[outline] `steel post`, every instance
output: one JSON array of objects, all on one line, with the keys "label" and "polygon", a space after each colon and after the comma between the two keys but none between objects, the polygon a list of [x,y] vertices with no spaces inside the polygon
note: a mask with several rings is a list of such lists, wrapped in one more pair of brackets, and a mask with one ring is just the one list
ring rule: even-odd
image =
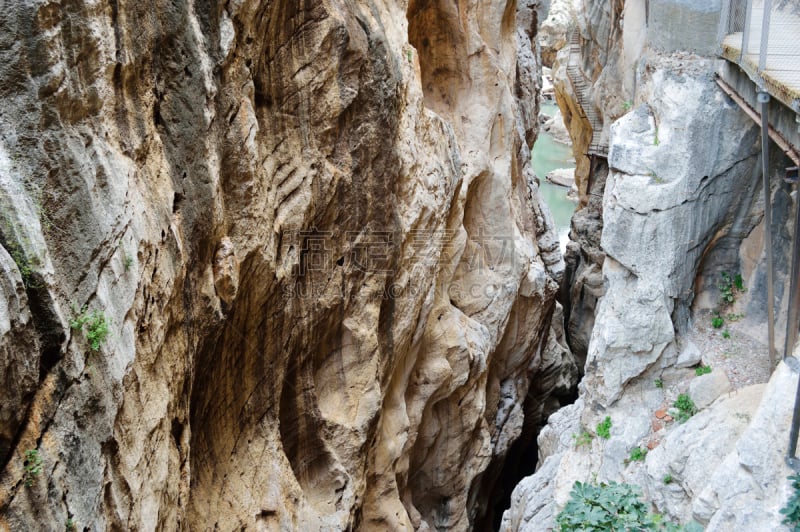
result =
[{"label": "steel post", "polygon": [[766,62],[768,51],[771,15],[771,0],[764,0],[764,12],[762,22],[759,64],[759,75],[761,78],[761,73],[766,70]]},{"label": "steel post", "polygon": [[741,55],[739,59],[739,65],[742,66],[747,52],[751,27],[753,3],[753,0],[747,0],[746,10],[745,17],[745,25],[744,25],[742,42],[741,51]]},{"label": "steel post", "polygon": [[769,147],[770,143],[769,132],[769,107],[770,95],[765,92],[758,92],[758,100],[761,105],[762,179],[765,208],[765,244],[767,263],[767,300],[768,322],[768,337],[770,372],[774,370],[776,363],[776,358],[774,328],[775,323],[774,308],[774,279],[772,235],[772,219],[769,162]]},{"label": "steel post", "polygon": [[731,33],[731,26],[730,22],[732,9],[731,5],[733,0],[724,0],[723,3],[718,30],[718,37],[717,42],[719,46],[719,51],[721,55],[723,41],[728,34]]},{"label": "steel post", "polygon": [[[798,329],[800,329],[800,322],[798,321],[800,317],[800,244],[798,231],[800,230],[800,206],[796,205],[795,211],[794,236],[792,244],[791,259],[791,276],[790,281],[789,304],[787,319],[787,326],[784,349],[784,358],[791,356],[798,337]],[[795,203],[800,205],[800,196]]]},{"label": "steel post", "polygon": [[787,450],[786,463],[797,472],[800,472],[800,463],[796,456],[798,441],[798,437],[800,434],[800,380],[799,378],[795,399],[792,424],[790,431],[789,446]]}]

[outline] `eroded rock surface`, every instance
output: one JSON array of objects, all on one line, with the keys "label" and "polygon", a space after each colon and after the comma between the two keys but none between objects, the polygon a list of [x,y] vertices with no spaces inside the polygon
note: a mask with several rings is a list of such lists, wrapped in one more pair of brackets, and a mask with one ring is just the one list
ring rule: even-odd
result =
[{"label": "eroded rock surface", "polygon": [[[3,209],[0,356],[4,387],[2,402],[0,525],[16,529],[71,523],[92,529],[460,529],[486,514],[505,457],[516,438],[531,438],[537,429],[523,414],[554,411],[577,373],[562,339],[547,335],[563,268],[556,234],[529,167],[529,146],[536,137],[538,65],[534,51],[540,5],[535,1],[427,2],[258,0],[143,2],[50,2],[27,0],[6,4],[0,14],[0,198]],[[83,309],[109,326],[95,349],[98,322],[70,323]],[[25,472],[25,450],[39,451],[42,473]]]},{"label": "eroded rock surface", "polygon": [[[705,362],[704,352],[687,341],[687,332],[719,305],[720,272],[741,272],[747,291],[737,292],[737,302],[721,312],[739,313],[743,329],[766,339],[763,204],[757,156],[759,146],[755,124],[715,86],[713,60],[653,45],[641,2],[586,2],[579,17],[580,69],[591,89],[592,101],[610,145],[607,167],[601,157],[591,173],[588,159],[579,162],[576,177],[584,206],[575,214],[566,259],[567,271],[560,299],[565,305],[567,339],[579,360],[587,356],[578,402],[552,415],[538,440],[539,470],[518,485],[503,519],[503,530],[548,531],[568,500],[574,481],[622,481],[642,486],[645,499],[671,520],[684,523],[694,520],[713,531],[782,529],[779,510],[788,497],[787,468],[782,462],[796,377],[781,365],[767,385],[745,386],[719,369],[699,378],[692,367]],[[585,152],[593,132],[579,112],[577,98],[566,75],[566,48],[555,65],[556,94],[578,155]],[[776,214],[771,230],[776,248],[776,275],[779,285],[785,274],[786,207],[795,203],[777,175],[772,175],[770,192]],[[674,403],[681,394],[695,396],[699,413],[682,425],[674,419]],[[596,436],[597,426],[607,417],[612,421],[609,440]],[[631,459],[631,449],[649,449],[644,463]],[[781,169],[787,165],[780,155],[773,155],[769,167]],[[666,2],[679,14],[680,2]],[[588,433],[581,445],[573,437]],[[775,302],[786,296],[779,288]]]}]

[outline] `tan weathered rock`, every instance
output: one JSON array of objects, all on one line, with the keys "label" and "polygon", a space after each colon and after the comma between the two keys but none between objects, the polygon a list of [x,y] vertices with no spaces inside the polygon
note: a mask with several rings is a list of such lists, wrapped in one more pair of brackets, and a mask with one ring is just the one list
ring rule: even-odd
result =
[{"label": "tan weathered rock", "polygon": [[[2,400],[4,458],[0,489],[0,528],[62,527],[68,518],[79,528],[158,530],[197,529],[463,529],[481,519],[494,497],[493,485],[515,438],[532,438],[538,428],[523,416],[554,411],[575,377],[570,353],[548,333],[563,265],[552,221],[540,201],[528,159],[536,133],[538,66],[532,44],[541,15],[537,1],[433,2],[246,0],[214,2],[46,2],[27,0],[6,5],[0,16],[0,159],[4,213],[14,226],[2,229],[4,249],[17,246],[34,266],[35,287],[22,288],[19,272],[2,252],[2,286],[8,319],[0,321],[3,379],[20,379],[21,388]],[[73,329],[68,323],[83,306],[108,323],[109,334],[94,351],[87,326]],[[25,488],[24,451],[39,449],[43,471]],[[528,393],[534,381],[544,406]]]}]

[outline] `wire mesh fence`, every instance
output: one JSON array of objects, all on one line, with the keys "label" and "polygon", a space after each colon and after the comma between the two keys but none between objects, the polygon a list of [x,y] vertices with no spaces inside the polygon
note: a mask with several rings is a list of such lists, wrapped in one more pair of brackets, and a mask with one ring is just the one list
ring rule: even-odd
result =
[{"label": "wire mesh fence", "polygon": [[795,74],[789,74],[785,72],[796,72],[800,66],[800,56],[797,37],[800,33],[800,2],[796,0],[723,0],[718,37],[721,55],[727,59],[735,62],[762,87],[765,73],[776,76],[779,82],[792,85],[798,81]]},{"label": "wire mesh fence", "polygon": [[722,42],[725,37],[731,34],[743,32],[745,26],[747,9],[747,0],[724,0],[723,5],[718,36],[718,42]]}]

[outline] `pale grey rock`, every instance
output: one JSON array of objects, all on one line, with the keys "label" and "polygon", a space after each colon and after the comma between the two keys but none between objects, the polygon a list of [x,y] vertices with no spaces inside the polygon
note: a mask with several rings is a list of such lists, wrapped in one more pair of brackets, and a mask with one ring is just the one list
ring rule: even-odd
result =
[{"label": "pale grey rock", "polygon": [[718,46],[716,31],[719,23],[722,4],[721,0],[650,0],[650,15],[651,25],[648,29],[648,39],[651,46],[657,49],[668,52],[681,51],[689,51],[708,56],[716,54]]},{"label": "pale grey rock", "polygon": [[581,7],[579,1],[575,0],[553,0],[547,13],[546,18],[542,23],[539,38],[543,62],[545,66],[552,66],[556,55],[567,43],[569,29],[575,25],[578,13]]},{"label": "pale grey rock", "polygon": [[571,145],[571,140],[568,131],[565,126],[563,116],[559,108],[555,113],[544,122],[543,126],[543,130],[552,136],[555,141],[567,145]]},{"label": "pale grey rock", "polygon": [[554,484],[551,479],[556,476],[562,455],[554,455],[547,458],[535,475],[528,477],[518,484],[512,493],[510,509],[503,514],[500,530],[504,532],[548,532],[552,529],[558,510],[554,502]]},{"label": "pale grey rock", "polygon": [[[674,518],[686,523],[693,518],[689,503],[694,495],[698,494],[706,485],[710,477],[723,461],[731,446],[745,429],[750,418],[757,408],[764,386],[754,386],[721,400],[711,409],[701,411],[686,422],[678,425],[667,434],[659,446],[648,454],[646,460],[646,476],[641,477],[648,497],[659,509]],[[668,474],[673,477],[674,484],[664,490],[663,478]]]},{"label": "pale grey rock", "polygon": [[698,409],[703,409],[711,405],[716,399],[732,390],[732,385],[724,371],[718,370],[713,370],[710,373],[693,378],[690,384],[688,393],[694,402]]},{"label": "pale grey rock", "polygon": [[[727,447],[728,452],[722,464],[710,475],[704,489],[696,493],[692,508],[695,517],[707,526],[707,532],[724,532],[730,530],[789,530],[781,524],[782,518],[778,511],[786,504],[790,494],[790,483],[785,478],[793,473],[784,462],[792,413],[794,392],[797,386],[797,376],[782,362],[773,375],[754,413],[745,404],[739,409],[728,411],[728,423],[745,415],[748,426],[735,443]],[[722,400],[711,408],[716,409]]]},{"label": "pale grey rock", "polygon": [[27,411],[31,398],[38,384],[40,368],[39,353],[39,342],[31,314],[27,307],[28,301],[24,281],[13,258],[4,247],[0,246],[0,460],[5,460]]},{"label": "pale grey rock", "polygon": [[601,244],[609,258],[605,261],[606,295],[599,304],[588,362],[595,370],[587,376],[592,397],[606,405],[618,398],[626,382],[641,374],[663,355],[662,368],[675,363],[674,330],[685,330],[695,274],[706,247],[712,243],[716,230],[735,214],[742,196],[735,192],[749,186],[754,159],[751,155],[756,131],[751,121],[734,105],[727,101],[711,80],[676,71],[668,61],[640,88],[652,103],[626,115],[613,125],[609,164],[611,168],[604,194],[604,227]]},{"label": "pale grey rock", "polygon": [[551,183],[559,186],[571,189],[574,185],[574,169],[562,168],[564,169],[557,169],[550,172],[546,175],[546,180]]},{"label": "pale grey rock", "polygon": [[686,341],[678,356],[675,366],[677,368],[689,368],[698,365],[702,359],[702,354],[698,346],[694,343],[690,341]]}]

